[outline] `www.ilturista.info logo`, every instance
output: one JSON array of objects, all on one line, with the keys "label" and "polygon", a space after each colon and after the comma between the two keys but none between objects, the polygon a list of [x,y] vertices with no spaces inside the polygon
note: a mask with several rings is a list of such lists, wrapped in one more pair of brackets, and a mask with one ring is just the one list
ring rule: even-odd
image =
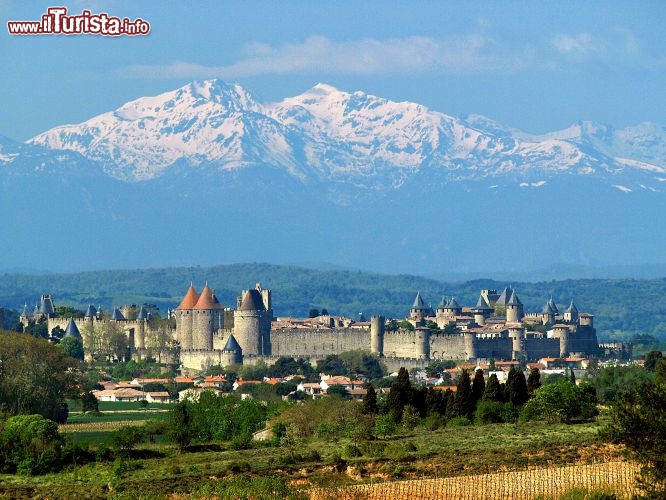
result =
[{"label": "www.ilturista.info logo", "polygon": [[70,35],[79,34],[90,34],[107,36],[136,35],[147,35],[150,31],[150,24],[140,18],[131,21],[127,18],[118,18],[105,13],[93,14],[88,10],[83,10],[80,15],[67,15],[67,7],[49,7],[46,13],[42,15],[40,21],[8,21],[7,25],[9,34],[16,35],[29,35],[62,34]]}]

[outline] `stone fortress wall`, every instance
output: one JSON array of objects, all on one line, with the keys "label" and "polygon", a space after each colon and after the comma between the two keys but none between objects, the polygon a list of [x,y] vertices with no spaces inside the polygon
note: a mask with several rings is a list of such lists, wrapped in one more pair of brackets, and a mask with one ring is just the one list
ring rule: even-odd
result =
[{"label": "stone fortress wall", "polygon": [[[507,288],[500,294],[493,290],[483,290],[476,306],[464,310],[454,300],[440,304],[435,314],[427,309],[418,293],[408,318],[414,329],[401,328],[396,331],[387,331],[385,317],[373,316],[370,321],[370,328],[364,325],[340,327],[316,326],[272,326],[271,292],[257,284],[254,290],[244,290],[238,298],[233,317],[229,311],[223,312],[221,326],[214,331],[211,323],[201,325],[208,340],[197,340],[197,331],[192,331],[192,340],[181,337],[187,334],[187,328],[177,328],[181,349],[181,361],[185,367],[196,369],[213,364],[221,364],[231,356],[227,346],[238,344],[238,358],[249,365],[261,359],[270,364],[282,356],[308,359],[314,361],[330,355],[356,349],[365,350],[382,357],[385,363],[394,360],[411,367],[424,366],[434,359],[447,359],[468,361],[480,358],[534,360],[543,357],[558,357],[573,353],[596,353],[598,348],[592,315],[578,313],[573,303],[561,316],[551,298],[541,313],[524,314],[522,304],[513,290]],[[441,327],[452,324],[457,328],[454,333],[433,332],[429,320]],[[529,323],[548,326],[548,332],[529,330]],[[180,307],[181,313],[175,318],[187,318],[187,307]],[[495,306],[504,312],[505,318],[495,316]],[[187,294],[182,305],[187,306]]]},{"label": "stone fortress wall", "polygon": [[[172,312],[177,322],[173,338],[178,342],[180,361],[183,367],[198,370],[215,365],[252,364],[260,360],[270,363],[282,356],[308,359],[314,361],[349,350],[365,350],[382,357],[384,362],[393,366],[393,360],[409,367],[425,366],[433,359],[471,361],[479,358],[529,361],[545,357],[562,357],[572,354],[598,353],[598,345],[592,315],[579,313],[573,302],[562,315],[551,298],[541,313],[524,314],[523,307],[514,290],[507,288],[500,295],[494,290],[482,290],[476,306],[463,308],[453,299],[441,303],[435,311],[426,306],[418,293],[406,319],[413,327],[388,330],[389,323],[383,316],[372,316],[369,324],[350,321],[341,326],[291,324],[287,326],[274,322],[270,290],[263,289],[259,283],[254,289],[241,291],[234,308],[225,308],[206,283],[200,295],[191,284],[180,305]],[[150,318],[142,313],[132,319],[113,320],[127,332],[130,346],[137,356],[144,355],[144,338],[151,327]],[[49,318],[49,330],[58,326],[65,329],[69,318]],[[72,318],[79,329],[85,329],[88,322],[102,320],[94,317]],[[547,327],[531,331],[531,324]],[[433,329],[434,323],[445,331]],[[506,317],[498,317],[498,309]]]}]

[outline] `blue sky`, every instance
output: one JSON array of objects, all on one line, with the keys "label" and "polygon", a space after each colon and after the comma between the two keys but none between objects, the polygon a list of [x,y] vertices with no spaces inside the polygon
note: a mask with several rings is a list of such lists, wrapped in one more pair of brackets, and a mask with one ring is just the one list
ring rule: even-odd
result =
[{"label": "blue sky", "polygon": [[564,128],[578,120],[595,120],[620,127],[647,121],[666,123],[666,1],[593,1],[550,2],[338,1],[205,1],[191,2],[123,0],[57,2],[76,15],[84,9],[130,19],[142,18],[152,24],[149,36],[111,38],[93,35],[57,36],[11,36],[5,22],[15,20],[39,20],[51,2],[0,0],[3,29],[0,40],[2,106],[0,133],[21,141],[56,125],[79,122],[139,97],[158,94],[197,79],[218,78],[244,85],[261,101],[272,101],[300,93],[321,81],[348,91],[360,90],[399,101],[411,100],[451,115],[482,114],[512,127],[536,133]]}]

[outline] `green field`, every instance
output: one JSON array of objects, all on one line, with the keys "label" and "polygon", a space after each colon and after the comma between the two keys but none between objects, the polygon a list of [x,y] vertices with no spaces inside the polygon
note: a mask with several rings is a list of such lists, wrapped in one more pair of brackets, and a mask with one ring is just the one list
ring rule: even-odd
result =
[{"label": "green field", "polygon": [[[230,450],[227,442],[192,447],[180,454],[174,445],[157,442],[139,445],[128,458],[95,462],[60,473],[34,477],[15,475],[0,475],[0,497],[17,498],[108,498],[165,498],[168,493],[192,493],[194,498],[206,497],[242,477],[249,484],[261,484],[270,489],[290,485],[291,490],[320,486],[329,487],[368,481],[483,474],[504,470],[516,470],[560,464],[587,463],[616,458],[616,452],[601,441],[598,435],[600,422],[576,425],[549,425],[542,423],[501,424],[482,426],[446,427],[431,431],[421,426],[408,433],[360,442],[358,447],[363,455],[352,457],[346,455],[350,443],[348,439],[331,440],[313,439],[298,440],[289,447],[267,447],[259,442],[249,450]],[[120,425],[131,425],[142,421],[141,416],[147,415],[158,418],[167,414],[151,412],[120,412],[116,414],[103,413],[100,421],[88,421],[72,424],[72,431],[63,430],[78,442],[91,441],[91,450],[97,448],[109,432]],[[85,430],[90,425],[109,426],[108,430]],[[279,483],[263,484],[271,477]],[[115,419],[119,415],[126,418]]]}]

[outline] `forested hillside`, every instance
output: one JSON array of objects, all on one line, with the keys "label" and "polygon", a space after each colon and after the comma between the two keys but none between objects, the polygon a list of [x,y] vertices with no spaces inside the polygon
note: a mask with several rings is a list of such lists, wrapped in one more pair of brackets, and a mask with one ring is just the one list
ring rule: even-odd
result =
[{"label": "forested hillside", "polygon": [[148,303],[157,305],[163,311],[178,304],[192,281],[199,290],[207,281],[225,306],[233,306],[240,290],[253,287],[257,281],[273,291],[273,307],[276,315],[306,316],[310,308],[327,308],[331,314],[351,316],[381,314],[391,317],[405,317],[417,291],[434,307],[445,297],[454,297],[463,305],[474,305],[482,288],[495,288],[499,290],[510,284],[514,287],[528,312],[540,311],[544,303],[552,296],[562,311],[573,298],[580,310],[594,314],[599,337],[603,339],[629,337],[636,333],[645,333],[666,339],[666,319],[663,315],[663,298],[666,294],[666,279],[641,280],[627,279],[593,279],[553,281],[533,283],[523,282],[508,283],[482,279],[458,283],[446,283],[418,276],[373,274],[357,271],[323,270],[255,263],[202,267],[121,270],[45,275],[3,274],[0,278],[0,307],[19,309],[26,303],[33,308],[42,293],[52,293],[56,304],[84,308],[89,302],[107,309],[127,303]]}]

